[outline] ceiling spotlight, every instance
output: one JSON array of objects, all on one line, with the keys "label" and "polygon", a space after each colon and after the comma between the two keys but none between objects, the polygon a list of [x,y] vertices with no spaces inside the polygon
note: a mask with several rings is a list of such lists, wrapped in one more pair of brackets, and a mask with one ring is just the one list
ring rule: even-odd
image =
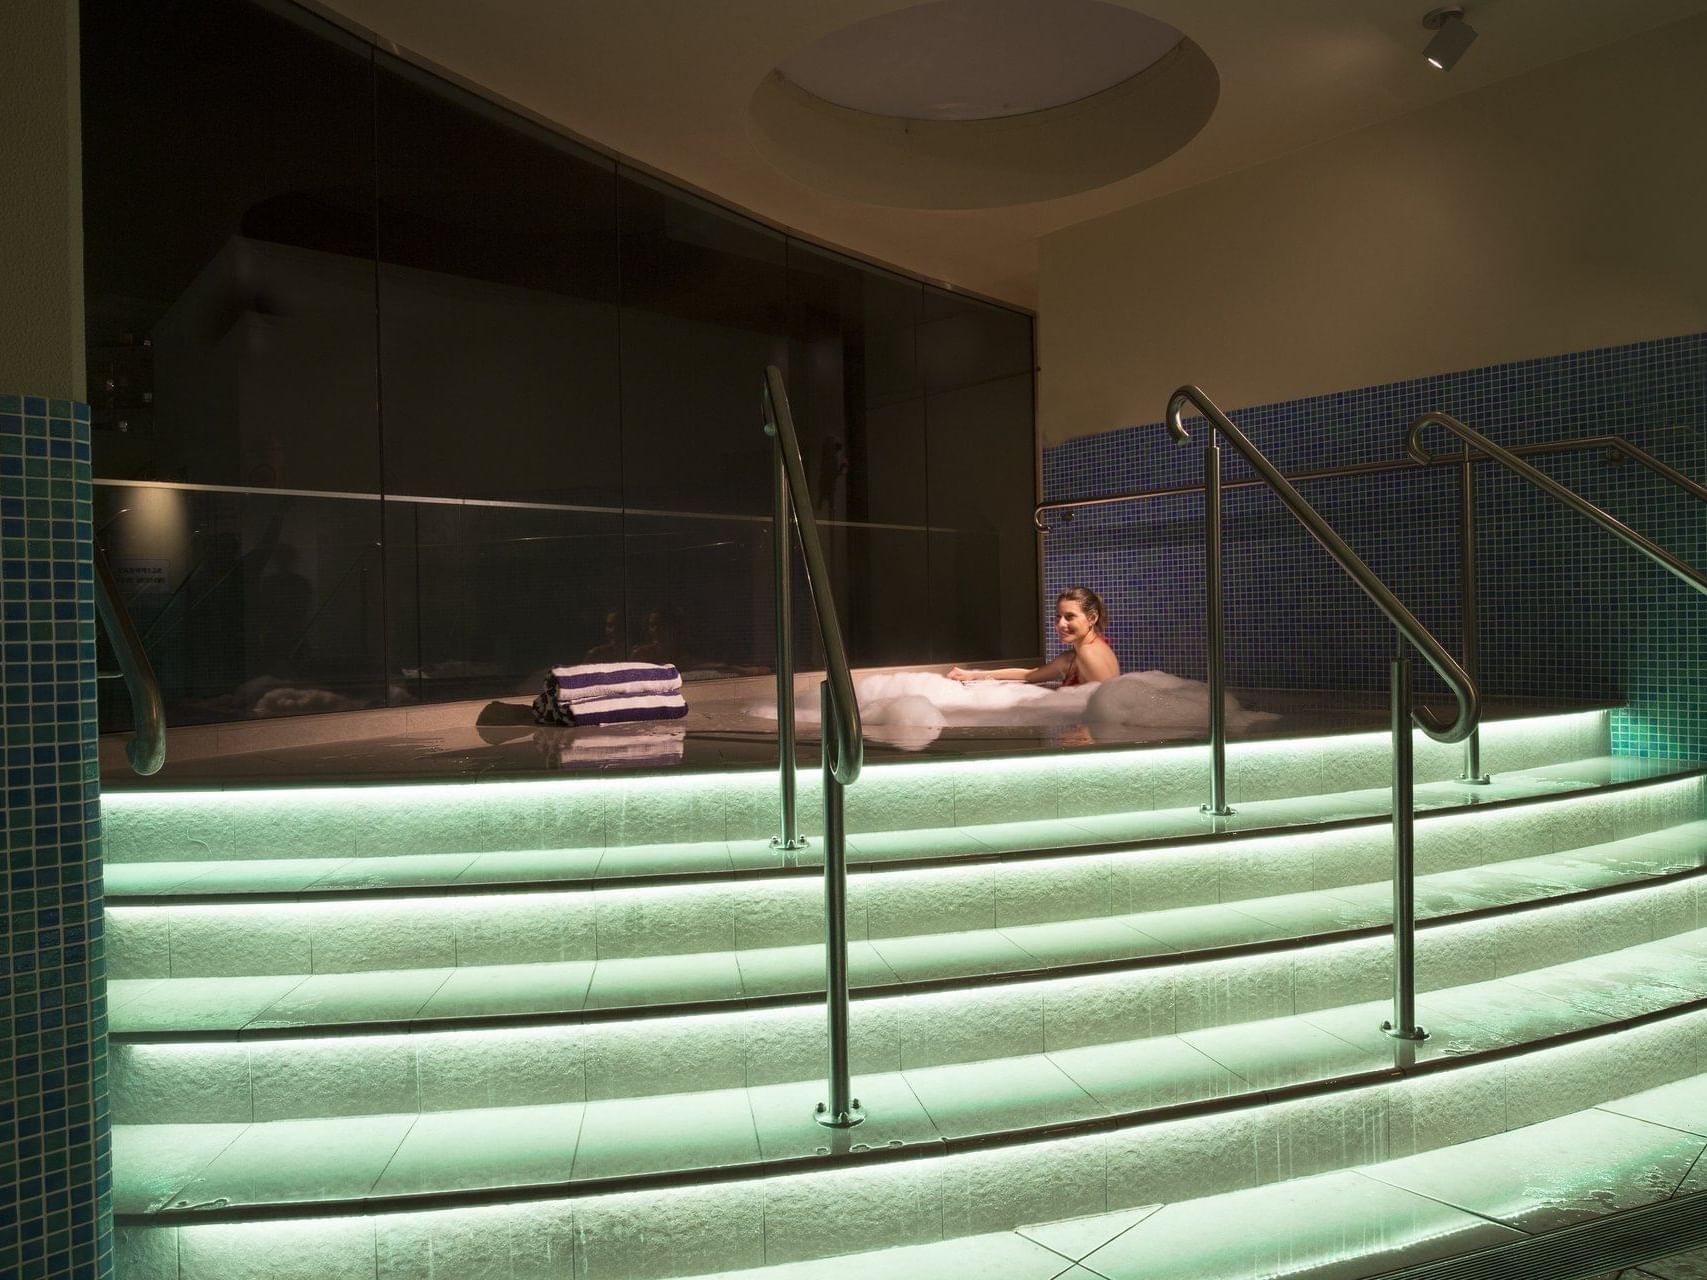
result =
[{"label": "ceiling spotlight", "polygon": [[1424,28],[1437,32],[1424,49],[1424,57],[1431,66],[1443,71],[1450,71],[1477,37],[1477,32],[1465,22],[1463,9],[1454,5],[1431,10],[1422,20]]}]

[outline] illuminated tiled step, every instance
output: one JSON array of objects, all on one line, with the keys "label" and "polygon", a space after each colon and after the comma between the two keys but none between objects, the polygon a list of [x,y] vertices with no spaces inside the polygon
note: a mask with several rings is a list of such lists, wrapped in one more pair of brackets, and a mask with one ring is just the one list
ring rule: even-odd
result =
[{"label": "illuminated tiled step", "polygon": [[[822,864],[822,841],[813,839],[804,850],[787,854],[774,850],[766,839],[598,847],[299,858],[184,859],[110,863],[106,870],[107,898],[125,903],[137,898],[224,899],[244,894],[329,896],[356,891],[420,891],[514,885],[577,887],[810,873]],[[1233,816],[1210,821],[1196,806],[1027,822],[978,823],[959,827],[869,832],[849,837],[848,860],[855,869],[985,859],[1042,850],[1125,846],[1199,839],[1212,832],[1240,835],[1380,817],[1389,814],[1390,790],[1383,787],[1241,804]],[[1561,794],[1574,790],[1630,783],[1695,769],[1689,762],[1617,757],[1594,757],[1506,773],[1491,787],[1469,787],[1453,782],[1421,784],[1415,798],[1420,813]]]},{"label": "illuminated tiled step", "polygon": [[[110,1028],[114,1032],[208,1031],[469,1019],[496,1016],[768,999],[823,990],[823,946],[807,944],[687,955],[269,976],[114,980],[109,987]],[[856,991],[1030,973],[1384,926],[1392,918],[1390,881],[1213,904],[942,934],[882,937],[850,944],[850,981]],[[1427,919],[1593,890],[1692,870],[1707,858],[1707,819],[1617,841],[1535,857],[1511,859],[1418,878],[1417,918]],[[1557,824],[1557,829],[1584,834],[1580,824]]]},{"label": "illuminated tiled step", "polygon": [[[429,1020],[356,1035],[276,1029],[271,1035],[194,1037],[180,1030],[137,1039],[118,1034],[112,1047],[114,1111],[120,1121],[158,1122],[190,1116],[265,1117],[450,1109],[468,1105],[546,1105],[805,1080],[822,1071],[825,1018],[815,1002],[707,1012],[663,1011],[668,1016],[558,1017],[437,1028]],[[1143,967],[1047,976],[909,994],[866,995],[853,1003],[852,1069],[859,1075],[983,1062],[1030,1054],[1099,1053],[1130,1040],[1219,1033],[1229,1026],[1303,1014],[1318,1022],[1349,1002],[1381,1001],[1391,989],[1391,939],[1379,936],[1220,958],[1163,957]],[[1551,982],[1568,1004],[1593,1011],[1596,1021],[1645,1013],[1707,994],[1707,961],[1701,960],[1704,879],[1692,875],[1500,915],[1440,923],[1418,934],[1418,984],[1427,993],[1504,979],[1527,988]],[[1374,1003],[1333,1034],[1354,1042],[1371,1035],[1381,1053],[1391,1048],[1375,1030],[1382,1016]],[[112,1014],[118,1026],[129,1016],[123,1003]],[[1563,964],[1565,977],[1535,973]],[[1455,1043],[1444,1033],[1435,1048]]]},{"label": "illuminated tiled step", "polygon": [[[821,878],[809,873],[752,878],[692,878],[676,883],[517,892],[466,891],[411,896],[319,895],[284,901],[109,905],[107,916],[108,973],[113,980],[347,973],[383,969],[447,969],[489,965],[595,961],[810,945],[822,937]],[[1391,876],[1390,838],[1383,822],[1364,820],[1361,825],[1143,847],[1069,853],[1055,857],[968,858],[926,868],[889,864],[853,875],[849,891],[851,937],[858,941],[1118,917],[1133,913],[1362,884]],[[1559,799],[1428,814],[1418,824],[1418,868],[1429,873],[1648,833],[1702,816],[1703,777],[1693,775],[1574,795],[1547,790]]]},{"label": "illuminated tiled step", "polygon": [[[103,796],[104,843],[109,863],[388,857],[762,841],[776,832],[776,781],[768,770],[629,778],[181,792],[115,791]],[[1154,809],[1192,808],[1205,798],[1209,750],[1198,745],[872,765],[847,793],[846,823],[851,834],[937,829],[1005,822],[1077,820]],[[1236,804],[1385,786],[1390,772],[1390,746],[1384,734],[1345,735],[1235,743],[1229,747],[1229,798]],[[1484,732],[1484,765],[1500,775],[1603,754],[1608,750],[1608,712],[1590,711],[1488,723]],[[1416,776],[1421,783],[1447,781],[1459,772],[1461,752],[1416,735]],[[815,774],[801,774],[801,827],[810,833],[823,825]]]},{"label": "illuminated tiled step", "polygon": [[[1707,1019],[1700,1002],[1610,1034],[1568,1035],[1606,1015],[1518,987],[1491,998],[1478,1018],[1468,992],[1424,1004],[1441,1042],[1412,1063],[1392,1040],[1365,1051],[1306,1019],[1229,1029],[1218,1039],[1151,1041],[1100,1064],[1056,1054],[956,1070],[911,1069],[856,1081],[873,1118],[841,1136],[818,1129],[806,1112],[819,1086],[801,1084],[621,1101],[255,1123],[119,1126],[115,1133],[116,1201],[126,1257],[139,1269],[175,1257],[183,1280],[245,1280],[289,1250],[343,1276],[389,1257],[388,1277],[440,1274],[462,1250],[564,1245],[579,1277],[699,1273],[1002,1231],[1033,1223],[1132,1210],[1401,1159],[1385,1182],[1422,1191],[1447,1185],[1439,1149],[1520,1128],[1699,1074]],[[1534,1132],[1509,1141],[1559,1158],[1571,1142],[1585,1169],[1627,1158],[1629,1147],[1606,1125],[1591,1143]],[[1637,948],[1652,973],[1707,971],[1698,937],[1694,953]],[[1563,1032],[1565,1036],[1516,1052],[1474,1057],[1479,1047]],[[1308,1093],[1275,1092],[1299,1071],[1335,1077]],[[1685,1091],[1642,1102],[1688,1115],[1702,1100]],[[1045,1136],[1034,1127],[1065,1116],[1090,1123]],[[253,1221],[259,1205],[298,1206],[279,1221]],[[1611,1108],[1661,1127],[1677,1123],[1656,1112]],[[1680,1154],[1675,1188],[1707,1140]],[[1559,1003],[1560,1021],[1540,1027],[1536,1010]],[[1535,984],[1575,980],[1558,973],[1530,975]],[[1362,1023],[1377,1010],[1334,1011]],[[1633,974],[1639,963],[1627,954],[1614,961]]]},{"label": "illuminated tiled step", "polygon": [[[1213,1196],[1023,1226],[1011,1231],[701,1276],[696,1280],[865,1280],[869,1277],[972,1274],[1004,1280],[1204,1280],[1268,1280],[1282,1276],[1326,1276],[1355,1280],[1515,1242],[1663,1201],[1707,1193],[1707,1075],[1696,1075],[1558,1118],[1416,1155]],[[1707,1249],[1618,1274],[1617,1280],[1680,1280],[1707,1272]]]}]

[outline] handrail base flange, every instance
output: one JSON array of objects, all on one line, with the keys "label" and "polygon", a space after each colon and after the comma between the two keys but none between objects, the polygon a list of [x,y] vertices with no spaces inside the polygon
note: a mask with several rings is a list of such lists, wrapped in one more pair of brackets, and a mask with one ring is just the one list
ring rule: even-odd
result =
[{"label": "handrail base flange", "polygon": [[1384,1033],[1394,1039],[1419,1042],[1429,1038],[1428,1032],[1419,1025],[1408,1029],[1397,1028],[1390,1020],[1382,1023],[1381,1028]]},{"label": "handrail base flange", "polygon": [[822,1102],[816,1104],[814,1119],[821,1126],[829,1128],[844,1129],[852,1128],[864,1122],[866,1115],[858,1100],[853,1098],[847,1110],[833,1113],[827,1104]]}]

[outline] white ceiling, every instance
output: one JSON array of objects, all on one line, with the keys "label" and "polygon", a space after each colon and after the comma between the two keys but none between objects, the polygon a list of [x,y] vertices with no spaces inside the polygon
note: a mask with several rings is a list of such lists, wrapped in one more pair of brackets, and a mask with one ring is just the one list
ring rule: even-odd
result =
[{"label": "white ceiling", "polygon": [[882,116],[944,120],[988,119],[1050,109],[1100,93],[1152,65],[1179,43],[1181,33],[1126,6],[1104,0],[930,0],[840,28],[780,63],[777,70],[799,87],[835,105]]},{"label": "white ceiling", "polygon": [[1240,170],[1315,143],[1707,10],[1705,0],[1468,0],[1465,17],[1481,36],[1451,74],[1424,63],[1422,16],[1433,0],[1115,0],[1180,29],[1214,60],[1221,94],[1209,124],[1180,151],[1141,173],[1093,190],[1035,203],[969,211],[883,208],[814,191],[774,169],[748,137],[748,102],[773,68],[841,29],[908,6],[898,0],[362,0],[315,0],[360,26],[610,150],[786,227],[954,286],[1031,307],[1036,301],[1037,239],[1050,232]]}]

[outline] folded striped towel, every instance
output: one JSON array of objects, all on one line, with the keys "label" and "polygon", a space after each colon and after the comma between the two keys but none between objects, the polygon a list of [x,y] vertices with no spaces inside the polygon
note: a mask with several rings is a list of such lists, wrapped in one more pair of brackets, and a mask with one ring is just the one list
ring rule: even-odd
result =
[{"label": "folded striped towel", "polygon": [[686,716],[687,706],[682,694],[678,692],[670,694],[619,695],[576,702],[568,710],[574,724],[578,726],[607,724],[628,721],[676,719]]},{"label": "folded striped towel", "polygon": [[682,684],[680,673],[673,664],[628,663],[588,664],[552,667],[546,678],[546,693],[561,703],[571,704],[617,696],[680,694]]},{"label": "folded striped towel", "polygon": [[685,716],[687,710],[680,673],[672,664],[629,663],[588,664],[552,667],[545,680],[545,690],[534,701],[535,719],[541,723],[567,725],[594,725],[626,721],[673,719]]}]

